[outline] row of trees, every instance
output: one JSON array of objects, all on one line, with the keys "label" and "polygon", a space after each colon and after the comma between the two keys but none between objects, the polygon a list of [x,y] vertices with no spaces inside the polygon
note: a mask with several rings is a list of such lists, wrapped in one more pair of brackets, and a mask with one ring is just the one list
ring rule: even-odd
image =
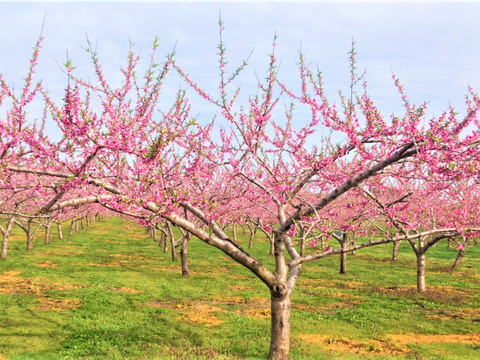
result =
[{"label": "row of trees", "polygon": [[[350,53],[351,82],[348,94],[341,92],[338,105],[327,98],[320,73],[313,73],[301,53],[298,62],[299,85],[292,88],[281,81],[273,44],[264,78],[259,80],[256,91],[243,102],[238,80],[246,66],[245,61],[230,73],[223,42],[220,35],[218,93],[208,93],[176,62],[174,54],[168,54],[162,64],[156,61],[156,42],[146,71],[141,77],[136,71],[140,59],[133,51],[129,51],[119,87],[106,80],[97,52],[89,48],[96,77],[95,83],[77,78],[71,61],[65,64],[67,80],[64,98],[60,100],[51,97],[42,82],[34,82],[34,70],[39,58],[42,39],[36,44],[24,85],[18,95],[0,76],[0,102],[3,112],[0,122],[0,187],[2,195],[1,212],[11,219],[1,232],[6,233],[14,221],[36,217],[61,221],[80,212],[93,215],[102,209],[123,214],[150,228],[151,233],[167,231],[170,224],[182,229],[183,236],[171,249],[181,248],[186,257],[188,239],[193,236],[216,248],[247,268],[271,290],[271,359],[289,358],[291,297],[304,263],[380,244],[405,241],[413,247],[418,259],[419,291],[425,291],[425,252],[443,239],[453,239],[463,246],[478,234],[479,113],[480,99],[471,89],[468,93],[465,116],[460,117],[451,107],[436,117],[426,116],[427,104],[411,104],[400,81],[393,77],[405,110],[402,115],[383,116],[368,93],[365,78],[357,76],[354,47]],[[248,225],[253,237],[257,228],[270,238],[275,265],[271,270],[225,233],[225,225]],[[165,79],[177,76],[186,84],[168,109],[160,106]],[[192,107],[201,101],[218,114],[211,122],[192,116]],[[35,100],[44,103],[43,117],[35,121],[28,117],[28,109]],[[311,234],[320,234],[324,242],[334,237],[342,245],[338,248],[318,246],[320,239]]]}]

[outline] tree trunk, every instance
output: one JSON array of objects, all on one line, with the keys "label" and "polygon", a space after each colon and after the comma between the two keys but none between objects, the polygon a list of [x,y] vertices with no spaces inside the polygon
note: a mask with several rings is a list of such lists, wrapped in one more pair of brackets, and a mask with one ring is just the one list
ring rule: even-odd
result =
[{"label": "tree trunk", "polygon": [[58,223],[57,221],[58,235],[60,240],[63,240],[63,235],[62,228],[60,220]]},{"label": "tree trunk", "polygon": [[271,337],[270,350],[268,359],[275,360],[282,360],[289,359],[290,341],[290,320],[291,300],[289,295],[286,290],[286,284],[276,285],[271,288]]},{"label": "tree trunk", "polygon": [[401,241],[396,241],[395,243],[394,241],[393,248],[392,261],[397,261],[398,259],[398,253],[399,247],[401,243]]},{"label": "tree trunk", "polygon": [[29,219],[27,223],[26,231],[27,239],[27,250],[32,250],[33,248],[33,234],[31,230],[31,224],[33,220],[34,219]]},{"label": "tree trunk", "polygon": [[237,231],[236,224],[233,224],[233,228],[232,230],[233,236],[233,240],[235,244],[238,244],[237,235]]},{"label": "tree trunk", "polygon": [[339,273],[341,274],[345,274],[348,272],[346,271],[347,265],[347,253],[343,251],[347,246],[348,241],[348,237],[347,232],[344,232],[342,236],[342,240],[338,240],[341,246],[342,250],[340,254],[340,269]]},{"label": "tree trunk", "polygon": [[270,250],[269,255],[274,255],[275,248],[274,243],[274,239],[273,235],[267,235],[268,238],[270,242]]},{"label": "tree trunk", "polygon": [[46,245],[50,244],[50,234],[51,224],[49,221],[49,223],[45,225],[45,243]]},{"label": "tree trunk", "polygon": [[416,252],[417,260],[417,292],[422,293],[426,292],[426,259],[425,252],[421,251]]},{"label": "tree trunk", "polygon": [[155,226],[151,226],[150,229],[150,234],[151,232],[150,236],[153,238],[154,242],[158,241],[157,236],[157,230]]},{"label": "tree trunk", "polygon": [[72,218],[71,223],[69,235],[72,236],[73,236],[73,235],[75,228],[75,218]]},{"label": "tree trunk", "polygon": [[447,249],[450,250],[452,246],[454,240],[451,236],[450,238],[449,236],[447,244]]},{"label": "tree trunk", "polygon": [[248,226],[250,234],[249,243],[248,248],[251,249],[253,245],[253,241],[256,233],[256,227],[252,226],[249,223]]},{"label": "tree trunk", "polygon": [[164,253],[168,253],[169,248],[168,247],[168,241],[167,237],[169,236],[165,236],[163,244],[163,251]]},{"label": "tree trunk", "polygon": [[169,223],[167,223],[167,227],[169,232],[170,245],[171,247],[172,261],[175,262],[178,260],[177,249],[177,243],[176,243],[172,228],[171,224]]},{"label": "tree trunk", "polygon": [[462,261],[464,255],[465,249],[463,248],[461,249],[460,249],[454,262],[452,266],[451,265],[451,270],[456,270],[460,265]]},{"label": "tree trunk", "polygon": [[12,216],[8,221],[7,226],[4,233],[3,232],[3,237],[1,253],[1,259],[4,260],[7,258],[8,246],[9,239],[14,222],[15,219]]},{"label": "tree trunk", "polygon": [[75,224],[75,231],[78,232],[79,232],[79,227],[80,219],[76,219]]},{"label": "tree trunk", "polygon": [[182,275],[186,277],[187,276],[189,276],[188,261],[188,243],[190,239],[191,235],[188,231],[184,235],[181,248],[181,259]]},{"label": "tree trunk", "polygon": [[32,250],[33,248],[33,234],[29,231],[27,234],[27,250]]}]

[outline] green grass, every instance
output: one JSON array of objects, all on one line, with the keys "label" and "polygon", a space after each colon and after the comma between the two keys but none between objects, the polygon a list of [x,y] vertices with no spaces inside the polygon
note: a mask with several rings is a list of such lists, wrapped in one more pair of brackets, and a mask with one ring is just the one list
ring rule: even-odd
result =
[{"label": "green grass", "polygon": [[[0,263],[0,359],[265,359],[268,353],[270,325],[268,289],[248,271],[228,258],[221,252],[195,239],[189,245],[189,266],[192,274],[187,278],[181,277],[180,263],[172,263],[170,254],[165,254],[139,226],[131,225],[127,230],[122,219],[110,218],[63,240],[56,239],[56,229],[52,229],[52,243],[44,246],[42,232],[38,234],[33,250],[27,251],[24,234],[16,228],[10,244],[8,259]],[[427,294],[415,294],[414,287],[416,280],[415,256],[407,244],[401,245],[398,262],[391,262],[391,245],[368,248],[348,257],[347,275],[339,274],[338,257],[331,257],[304,265],[300,279],[292,299],[292,359],[480,359],[480,337],[467,337],[480,332],[480,251],[478,247],[468,248],[463,266],[453,273],[446,270],[457,254],[442,243],[427,252]],[[267,255],[269,244],[260,237],[250,252],[271,267],[273,259]],[[239,241],[246,246],[248,239],[239,232]],[[430,342],[440,335],[445,335],[436,342]],[[416,338],[407,334],[417,334],[425,337]]]}]

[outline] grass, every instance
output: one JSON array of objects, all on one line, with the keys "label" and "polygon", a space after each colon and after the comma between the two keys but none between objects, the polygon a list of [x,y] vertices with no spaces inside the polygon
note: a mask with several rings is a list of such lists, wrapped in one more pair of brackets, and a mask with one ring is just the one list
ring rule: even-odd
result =
[{"label": "grass", "polygon": [[[54,230],[51,245],[44,245],[41,232],[37,237],[34,250],[27,251],[24,235],[16,228],[11,240],[8,259],[0,263],[0,359],[265,359],[268,353],[270,322],[268,289],[253,275],[219,251],[195,239],[189,245],[191,275],[187,278],[181,277],[180,263],[175,263],[136,225],[127,228],[120,218],[111,218],[95,223],[92,227],[58,241]],[[457,272],[446,271],[456,256],[456,250],[447,250],[443,243],[427,252],[427,294],[416,294],[414,287],[416,280],[415,257],[408,245],[401,245],[398,262],[389,261],[392,249],[388,246],[369,248],[348,257],[347,275],[339,274],[338,257],[331,257],[304,265],[300,279],[292,299],[292,359],[480,359],[480,251],[478,247],[468,248],[464,264]],[[274,260],[267,255],[269,244],[262,239],[257,239],[251,252],[270,267]],[[248,239],[240,233],[239,240],[246,246]]]}]

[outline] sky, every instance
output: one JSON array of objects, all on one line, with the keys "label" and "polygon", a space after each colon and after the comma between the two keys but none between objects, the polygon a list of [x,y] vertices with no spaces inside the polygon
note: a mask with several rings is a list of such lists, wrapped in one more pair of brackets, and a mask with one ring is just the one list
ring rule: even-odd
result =
[{"label": "sky", "polygon": [[[338,101],[337,89],[348,90],[349,81],[348,55],[354,39],[359,72],[366,71],[370,94],[385,114],[401,112],[401,100],[393,85],[392,74],[396,74],[401,80],[410,99],[415,103],[429,102],[429,114],[439,114],[451,104],[461,113],[464,109],[465,97],[468,85],[480,92],[480,2],[374,2],[364,3],[359,1],[343,2],[257,2],[253,1],[235,2],[127,2],[57,2],[0,2],[1,19],[0,26],[0,72],[8,84],[20,89],[27,70],[33,47],[44,24],[44,42],[36,75],[55,96],[61,97],[66,84],[66,77],[61,66],[68,56],[76,67],[75,71],[87,80],[94,80],[91,63],[85,50],[88,38],[97,51],[104,70],[112,83],[119,81],[119,68],[125,64],[130,45],[144,59],[142,66],[146,66],[154,37],[159,36],[158,61],[175,47],[177,63],[185,69],[195,81],[211,92],[218,86],[217,49],[219,38],[218,20],[220,11],[225,28],[223,39],[226,45],[229,70],[235,69],[254,50],[249,59],[249,66],[238,82],[246,93],[255,94],[256,79],[265,77],[274,34],[278,35],[275,53],[280,62],[279,78],[294,87],[299,85],[297,66],[299,49],[303,51],[308,62],[322,71],[326,88],[333,101]],[[165,85],[173,93],[183,85],[178,78]],[[165,92],[165,104],[174,96]],[[195,111],[202,112],[205,105],[199,103]]]}]

